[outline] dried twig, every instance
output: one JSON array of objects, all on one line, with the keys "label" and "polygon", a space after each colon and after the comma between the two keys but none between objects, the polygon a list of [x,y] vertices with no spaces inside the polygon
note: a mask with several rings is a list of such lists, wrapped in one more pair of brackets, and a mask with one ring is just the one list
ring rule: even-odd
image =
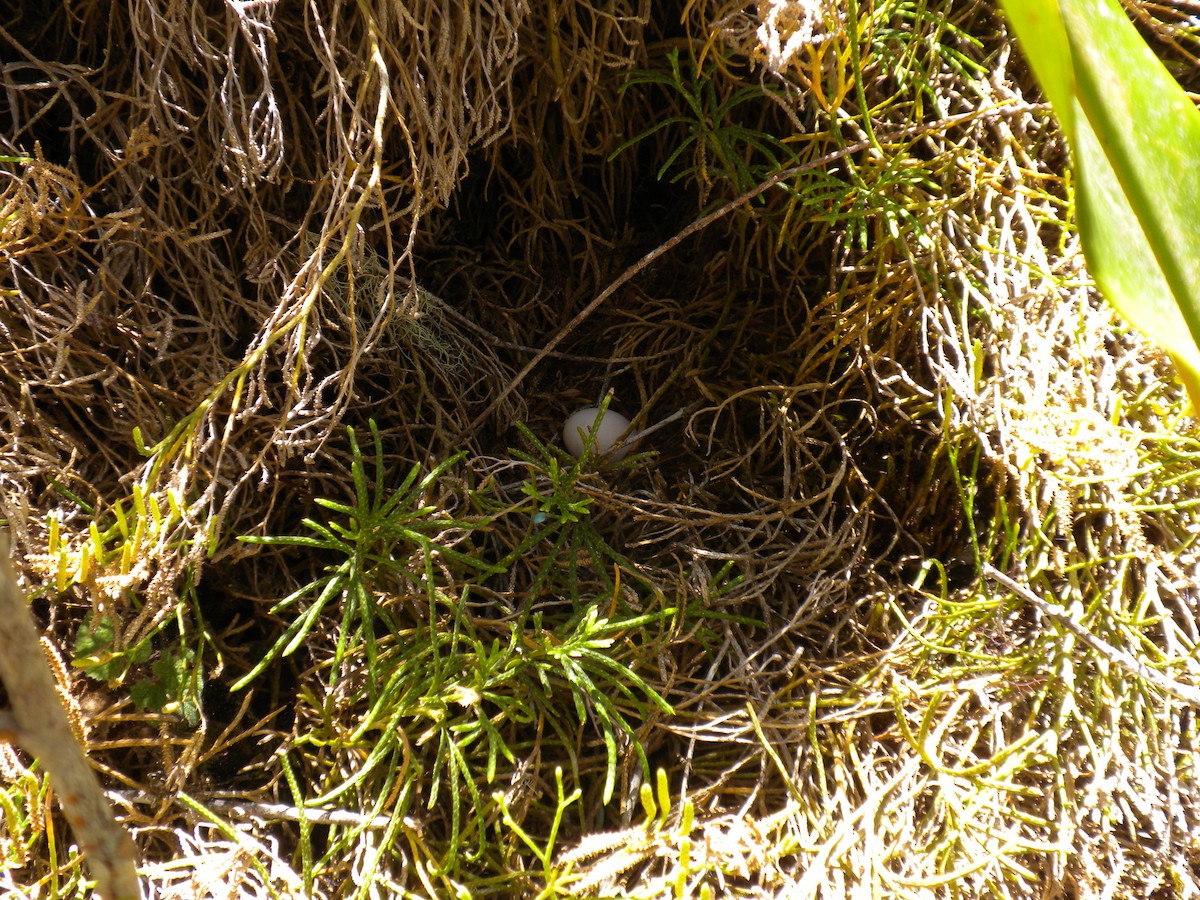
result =
[{"label": "dried twig", "polygon": [[[206,809],[227,814],[233,820],[260,819],[267,822],[284,821],[324,825],[342,825],[356,828],[382,830],[390,826],[394,817],[387,815],[370,816],[345,809],[299,808],[293,805],[224,798],[205,798],[202,803]],[[106,793],[109,798],[129,805],[156,805],[162,802],[162,798],[147,793],[124,790],[113,790]]]},{"label": "dried twig", "polygon": [[1170,695],[1195,706],[1200,706],[1200,690],[1173,680],[1140,662],[1130,654],[1115,647],[1095,635],[1065,609],[1056,607],[1023,585],[1001,572],[990,564],[983,564],[983,575],[1035,606],[1045,615],[1055,620],[1093,650],[1115,665],[1132,675],[1141,679]]},{"label": "dried twig", "polygon": [[12,708],[0,714],[0,738],[16,742],[43,764],[52,778],[62,809],[87,857],[100,895],[109,900],[132,900],[142,896],[135,866],[135,849],[127,832],[118,824],[80,745],[76,742],[39,643],[37,632],[8,560],[7,539],[0,539],[0,648],[0,671]]}]

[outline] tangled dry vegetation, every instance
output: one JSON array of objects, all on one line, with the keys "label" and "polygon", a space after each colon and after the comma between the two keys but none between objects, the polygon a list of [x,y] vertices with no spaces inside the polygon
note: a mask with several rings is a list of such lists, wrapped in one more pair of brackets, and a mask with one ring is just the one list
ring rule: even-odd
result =
[{"label": "tangled dry vegetation", "polygon": [[[1097,298],[1081,262],[1062,143],[994,8],[945,0],[605,2],[75,0],[51,5],[1,1],[0,508],[32,604],[118,816],[134,835],[151,897],[634,896],[1195,896],[1200,889],[1194,688],[1197,678],[1197,434],[1167,364]],[[0,745],[2,885],[16,897],[86,896],[86,872],[36,763]],[[572,460],[556,449],[564,416],[604,394],[641,429],[666,421],[627,461]],[[1139,3],[1130,10],[1188,87],[1196,84],[1197,33],[1182,4]]]}]

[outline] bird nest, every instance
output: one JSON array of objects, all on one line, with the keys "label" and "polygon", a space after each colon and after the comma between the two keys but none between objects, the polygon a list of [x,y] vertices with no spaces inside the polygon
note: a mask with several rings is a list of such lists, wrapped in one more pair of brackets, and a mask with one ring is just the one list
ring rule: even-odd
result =
[{"label": "bird nest", "polygon": [[[1121,652],[1149,658],[1181,683],[1194,679],[1196,434],[1168,365],[1094,295],[1073,230],[1065,146],[988,4],[556,2],[72,2],[51,7],[3,3],[0,198],[0,509],[33,607],[57,656],[91,753],[155,896],[376,896],[538,892],[838,896],[867,884],[894,895],[1150,891],[1166,876],[1195,883],[1195,787],[1176,773],[1195,740],[1184,703],[1123,669]],[[85,872],[58,840],[33,761],[5,748],[0,846],[13,890],[57,877],[80,891]],[[632,420],[639,451],[620,461],[562,453],[562,423],[573,410],[603,402]],[[1118,655],[1083,644],[1040,606],[981,577],[985,563],[1014,574]],[[1188,61],[1196,41],[1172,12],[1137,8],[1164,53]]]}]

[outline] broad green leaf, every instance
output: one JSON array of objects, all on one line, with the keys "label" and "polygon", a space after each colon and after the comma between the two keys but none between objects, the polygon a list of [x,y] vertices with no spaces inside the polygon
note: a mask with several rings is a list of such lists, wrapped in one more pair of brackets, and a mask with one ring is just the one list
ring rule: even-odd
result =
[{"label": "broad green leaf", "polygon": [[122,678],[130,667],[146,661],[151,653],[150,642],[145,640],[131,648],[119,651],[115,650],[116,627],[111,615],[97,616],[90,610],[85,616],[76,634],[73,665],[81,668],[92,678],[98,680],[116,680]]},{"label": "broad green leaf", "polygon": [[1050,0],[1002,0],[1002,6],[1019,39],[1020,45],[1033,70],[1042,89],[1051,103],[1064,130],[1069,132],[1072,126],[1074,110],[1072,99],[1074,78],[1071,69],[1071,56],[1067,32],[1057,3]]},{"label": "broad green leaf", "polygon": [[1173,356],[1195,408],[1200,409],[1200,166],[1200,113],[1143,40],[1115,0],[1004,0],[1004,9],[1070,143],[1076,172],[1079,230],[1091,274],[1105,297],[1132,323]]}]

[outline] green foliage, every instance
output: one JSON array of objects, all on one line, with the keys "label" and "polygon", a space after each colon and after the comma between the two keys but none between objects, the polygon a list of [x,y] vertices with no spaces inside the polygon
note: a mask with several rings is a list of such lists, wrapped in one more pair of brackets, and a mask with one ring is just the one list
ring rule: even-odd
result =
[{"label": "green foliage", "polygon": [[927,193],[935,191],[937,186],[930,178],[927,166],[900,150],[882,159],[868,159],[859,164],[847,163],[850,179],[849,184],[841,178],[824,172],[813,172],[803,187],[789,187],[799,205],[798,218],[844,229],[847,242],[864,251],[880,240],[910,240],[920,243],[925,233],[924,220]]},{"label": "green foliage", "polygon": [[889,73],[896,86],[895,95],[877,102],[876,106],[885,107],[907,98],[914,106],[914,121],[923,121],[926,113],[925,104],[938,104],[938,92],[931,74],[948,70],[953,72],[966,84],[984,74],[985,68],[966,52],[966,48],[979,49],[983,44],[977,37],[968,33],[926,0],[903,0],[876,5],[872,18],[878,21],[870,34],[869,53],[877,58],[877,64]]},{"label": "green foliage", "polygon": [[1069,140],[1076,172],[1078,223],[1088,266],[1103,294],[1132,322],[1174,357],[1195,406],[1200,406],[1200,175],[1195,148],[1200,147],[1200,111],[1146,44],[1115,0],[1004,0],[1004,8]]},{"label": "green foliage", "polygon": [[135,483],[130,498],[116,501],[106,515],[95,517],[94,508],[58,484],[53,485],[57,491],[94,518],[89,524],[88,537],[77,546],[65,544],[60,538],[61,523],[57,511],[47,517],[48,539],[47,554],[56,564],[55,589],[61,593],[74,584],[91,582],[101,577],[109,577],[120,583],[132,583],[136,580],[135,571],[158,546],[173,544],[176,551],[184,551],[188,542],[177,536],[184,518],[184,499],[175,489],[165,490],[165,505],[139,483]]},{"label": "green foliage", "polygon": [[[203,656],[188,640],[181,612],[176,621],[180,623],[182,637],[165,643],[151,665],[149,676],[130,681],[130,696],[140,708],[180,715],[187,724],[194,726],[199,723],[199,699],[203,684]],[[116,622],[111,615],[97,616],[89,610],[77,631],[73,651],[73,664],[95,680],[115,684],[124,683],[131,672],[149,661],[154,654],[153,638],[162,628],[142,638],[135,645],[118,649]]]},{"label": "green foliage", "polygon": [[[372,423],[376,464],[372,477],[351,429],[353,502],[316,501],[336,516],[328,522],[305,521],[311,535],[252,538],[256,544],[306,548],[329,560],[320,576],[275,605],[277,612],[309,601],[237,687],[242,687],[305,640],[335,644],[332,654],[317,665],[328,668],[327,691],[305,686],[303,705],[318,712],[318,720],[296,736],[286,771],[297,807],[316,808],[345,803],[347,795],[390,801],[370,815],[392,815],[398,824],[389,840],[397,840],[411,811],[446,809],[445,834],[423,837],[421,854],[430,877],[460,878],[464,866],[505,867],[487,827],[489,786],[511,782],[523,759],[537,758],[543,745],[552,744],[554,757],[569,759],[572,780],[584,779],[582,748],[604,746],[603,803],[612,799],[625,752],[650,772],[637,730],[650,713],[671,714],[672,708],[638,671],[652,648],[662,644],[679,610],[673,607],[627,612],[616,600],[622,568],[631,565],[605,543],[591,522],[594,504],[578,484],[595,454],[576,461],[533,440],[540,455],[524,457],[532,473],[522,486],[523,502],[506,513],[531,526],[528,536],[497,564],[484,564],[476,554],[442,545],[446,533],[469,534],[498,524],[494,517],[453,518],[440,514],[428,497],[447,469],[462,458],[454,455],[423,476],[415,466],[395,491],[385,488],[379,432]],[[459,575],[488,577],[506,573],[535,547],[544,560],[534,578],[536,591],[563,588],[578,605],[552,614],[530,608],[502,618],[478,604],[476,579],[458,589],[449,586]],[[359,828],[334,826],[320,854],[306,837],[300,847],[307,881],[336,866],[363,834]],[[388,604],[387,592],[404,581],[416,585],[426,604]],[[320,631],[321,612],[341,605],[340,628],[334,636]],[[608,578],[614,599],[594,594],[611,564],[618,574]],[[344,703],[360,704],[347,727]],[[304,784],[316,785],[316,796],[305,796]],[[371,857],[377,866],[390,843]],[[346,690],[348,677],[362,688]],[[374,869],[362,873],[367,885]]]},{"label": "green foliage", "polygon": [[[582,478],[595,467],[596,457],[593,441],[587,435],[584,452],[577,460],[561,449],[547,447],[521,422],[516,426],[535,449],[536,455],[513,449],[512,456],[528,464],[531,473],[521,486],[521,492],[530,499],[533,508],[530,514],[531,529],[528,535],[509,556],[510,562],[527,554],[533,548],[538,548],[540,563],[530,593],[534,595],[549,587],[563,591],[569,599],[578,600],[581,595],[580,579],[582,567],[609,590],[616,590],[616,584],[608,569],[611,564],[616,572],[624,571],[637,580],[636,567],[599,534],[592,520],[592,499],[581,486]],[[636,463],[635,458],[620,464],[626,466]]]},{"label": "green foliage", "polygon": [[280,656],[287,656],[301,646],[327,606],[336,600],[341,604],[341,629],[330,677],[331,683],[341,675],[341,662],[349,645],[361,642],[373,667],[378,652],[374,625],[379,622],[395,635],[402,627],[378,601],[371,586],[392,575],[402,582],[419,581],[433,603],[435,596],[434,560],[438,557],[471,569],[498,572],[496,568],[434,540],[434,536],[450,529],[472,530],[484,524],[435,514],[436,507],[427,502],[428,493],[445,471],[462,459],[462,453],[449,458],[422,476],[420,466],[415,464],[395,491],[386,489],[382,442],[375,421],[370,423],[375,455],[374,479],[369,482],[362,453],[352,428],[347,428],[352,454],[353,503],[348,504],[320,497],[316,503],[342,518],[324,523],[305,518],[304,523],[314,535],[241,537],[246,542],[305,549],[333,555],[335,560],[319,578],[302,586],[271,608],[277,614],[309,597],[313,598],[253,669],[236,683],[235,690],[245,686]]},{"label": "green foliage", "polygon": [[[18,230],[22,223],[22,210],[15,204],[4,203],[0,208],[0,245],[10,252],[18,247],[18,241],[12,239],[19,234]],[[18,164],[22,166],[28,166],[36,162],[31,157],[0,154],[0,164]],[[7,295],[15,295],[15,291],[8,288],[0,288],[0,296]],[[17,227],[9,229],[15,223]]]},{"label": "green foliage", "polygon": [[[870,18],[874,23],[862,40],[867,58],[860,59],[858,39],[835,51],[813,50],[812,99],[828,119],[811,136],[795,133],[793,123],[777,121],[778,111],[794,103],[782,90],[760,81],[742,84],[733,76],[734,61],[722,59],[701,64],[691,55],[685,67],[676,48],[667,53],[667,69],[639,70],[630,76],[622,91],[644,86],[660,90],[676,113],[660,119],[622,144],[613,157],[656,135],[662,144],[657,178],[695,183],[703,207],[716,185],[726,184],[731,195],[744,193],[791,167],[810,161],[834,147],[844,149],[867,134],[875,152],[845,155],[836,167],[817,166],[779,184],[779,200],[760,194],[752,220],[774,231],[778,246],[795,245],[800,231],[842,232],[844,241],[862,251],[887,242],[925,240],[926,220],[937,211],[939,188],[929,163],[908,153],[909,140],[884,144],[877,138],[861,87],[864,65],[884,66],[896,83],[895,94],[880,106],[912,105],[914,122],[924,117],[923,106],[936,100],[933,73],[945,65],[977,75],[983,69],[963,48],[979,47],[979,42],[920,2],[881,5]],[[857,118],[862,133],[856,134],[841,104],[853,88],[863,108]],[[836,76],[828,75],[829,63],[836,63]]]},{"label": "green foliage", "polygon": [[139,707],[169,713],[178,713],[187,724],[193,727],[199,723],[199,709],[198,700],[201,686],[199,678],[200,667],[196,665],[196,655],[190,647],[168,647],[162,651],[151,667],[152,677],[133,683],[130,689],[131,697]]},{"label": "green foliage", "polygon": [[[549,483],[549,491],[544,491],[535,480],[526,481],[522,486],[521,491],[534,502],[537,511],[533,515],[531,520],[536,526],[551,520],[558,526],[568,526],[583,522],[590,514],[591,499],[579,493],[575,486],[575,476],[579,473],[578,464],[563,468],[560,457],[548,453],[544,458],[545,466],[542,471]],[[536,441],[531,432],[521,424],[526,436]],[[534,463],[530,457],[525,457],[527,461]]]},{"label": "green foliage", "polygon": [[681,103],[682,113],[662,119],[622,144],[610,157],[614,157],[651,136],[677,125],[683,125],[682,136],[656,172],[660,180],[670,171],[675,170],[670,179],[673,183],[685,179],[694,180],[701,188],[701,204],[705,202],[714,182],[727,182],[735,195],[746,191],[781,168],[793,158],[793,153],[781,139],[767,132],[741,124],[739,120],[740,108],[747,105],[758,107],[763,101],[766,88],[759,84],[726,87],[722,79],[717,78],[718,65],[703,66],[689,55],[687,74],[683,70],[678,49],[672,49],[667,56],[669,72],[643,70],[633,73],[621,90],[643,84],[660,86]]},{"label": "green foliage", "polygon": [[[506,815],[505,824],[521,838],[543,864],[540,898],[593,895],[603,882],[605,874],[628,871],[641,864],[649,864],[638,876],[635,889],[624,895],[637,898],[711,898],[727,869],[722,863],[722,853],[704,838],[697,840],[694,834],[698,827],[693,800],[683,795],[677,804],[672,797],[667,770],[656,769],[652,788],[649,781],[643,781],[639,790],[639,799],[645,818],[641,823],[621,831],[591,834],[570,850],[554,855],[555,827],[544,845],[540,845]],[[563,798],[560,790],[560,808],[575,798]]]},{"label": "green foliage", "polygon": [[[331,779],[318,797],[307,800],[307,805],[328,804],[365,781],[402,777],[394,788],[406,807],[422,796],[427,809],[448,802],[451,826],[441,867],[456,865],[463,846],[474,844],[470,859],[479,859],[485,852],[481,786],[495,784],[500,770],[512,771],[518,746],[527,754],[533,734],[545,728],[556,738],[557,751],[570,755],[577,773],[575,751],[580,742],[562,712],[573,708],[581,729],[594,727],[601,733],[607,753],[603,802],[611,800],[619,763],[619,743],[628,742],[648,771],[631,713],[643,718],[647,701],[664,714],[672,709],[621,656],[635,654],[638,643],[619,644],[669,618],[673,609],[652,616],[603,618],[592,605],[573,621],[552,630],[540,618],[510,620],[499,637],[493,624],[470,616],[466,599],[438,596],[431,608],[429,623],[419,622],[377,657],[370,672],[379,689],[354,731],[337,738],[346,749],[359,748],[365,760],[355,772]],[[332,736],[317,734],[300,738],[297,747],[322,747]],[[397,763],[415,757],[423,761],[418,765]]]},{"label": "green foliage", "polygon": [[569,869],[563,873],[554,865],[554,852],[558,834],[566,809],[581,798],[581,792],[577,789],[568,795],[564,792],[563,769],[557,766],[555,773],[557,800],[553,820],[545,841],[541,844],[525,830],[510,812],[505,796],[499,792],[493,794],[494,801],[500,806],[503,822],[532,852],[542,867],[544,886],[537,896],[538,900],[571,895],[565,890],[571,882]]},{"label": "green foliage", "polygon": [[0,813],[3,817],[3,826],[0,830],[0,868],[20,868],[29,864],[37,840],[45,831],[45,822],[43,816],[37,813],[45,802],[50,782],[28,770],[12,773],[10,779],[0,791]]},{"label": "green foliage", "polygon": [[602,617],[596,604],[591,604],[566,628],[552,634],[543,628],[539,617],[534,617],[531,641],[527,638],[523,661],[537,678],[543,697],[549,700],[561,693],[558,687],[565,684],[581,726],[594,717],[601,730],[606,750],[606,776],[603,794],[604,803],[608,803],[613,794],[618,764],[618,734],[630,740],[645,770],[649,768],[642,747],[619,702],[623,698],[641,714],[644,708],[635,691],[641,694],[663,714],[672,714],[671,706],[628,665],[613,658],[611,651],[618,638],[675,615],[674,608],[648,615],[627,617]]},{"label": "green foliage", "polygon": [[693,854],[694,845],[691,837],[695,822],[694,804],[690,798],[683,797],[677,812],[673,814],[673,805],[666,770],[657,769],[654,790],[645,782],[641,785],[640,800],[646,815],[645,829],[674,850],[667,857],[673,861],[673,868],[663,879],[672,887],[672,895],[679,900],[693,896],[708,898],[714,896],[711,884],[699,883],[703,876],[711,872],[711,868],[696,860]]},{"label": "green foliage", "polygon": [[90,610],[85,616],[77,632],[74,648],[75,664],[96,680],[108,681],[121,679],[131,667],[145,662],[151,655],[150,641],[145,640],[130,648],[119,651],[115,649],[116,632],[113,618],[107,615],[97,616]]}]

